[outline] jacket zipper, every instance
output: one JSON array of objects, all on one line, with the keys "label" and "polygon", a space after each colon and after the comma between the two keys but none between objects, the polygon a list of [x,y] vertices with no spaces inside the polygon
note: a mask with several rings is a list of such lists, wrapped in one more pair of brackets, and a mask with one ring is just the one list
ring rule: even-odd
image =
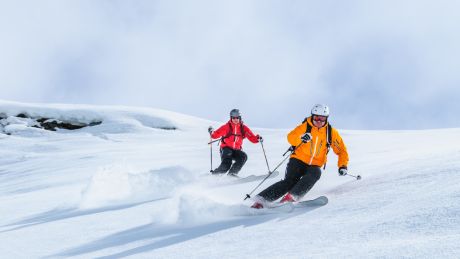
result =
[{"label": "jacket zipper", "polygon": [[318,139],[318,136],[316,136],[314,147],[314,151],[313,151],[309,164],[310,166],[311,164],[316,152],[317,143]]},{"label": "jacket zipper", "polygon": [[318,156],[320,151],[321,151],[322,145],[323,145],[323,141],[321,140],[320,144],[315,156]]},{"label": "jacket zipper", "polygon": [[237,134],[237,128],[235,125],[234,130],[234,138],[233,149],[235,149],[235,147],[237,139],[238,138],[236,132]]}]

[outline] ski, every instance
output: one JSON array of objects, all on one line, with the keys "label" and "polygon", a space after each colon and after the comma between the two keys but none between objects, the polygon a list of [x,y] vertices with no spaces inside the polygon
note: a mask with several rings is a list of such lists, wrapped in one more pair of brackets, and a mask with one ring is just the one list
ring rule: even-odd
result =
[{"label": "ski", "polygon": [[278,203],[274,203],[272,204],[271,204],[266,207],[259,209],[250,208],[251,211],[253,215],[276,214],[274,213],[288,213],[293,212],[295,208],[293,204],[291,203],[286,203],[282,204]]},{"label": "ski", "polygon": [[268,178],[273,178],[279,175],[279,171],[275,171],[270,174],[255,175],[243,176],[242,177],[238,176],[231,176],[227,174],[215,175],[202,175],[203,179],[206,183],[211,185],[215,187],[220,186],[226,186],[231,185],[242,184],[251,182],[260,181],[264,179],[268,176]]},{"label": "ski", "polygon": [[279,171],[275,171],[270,174],[258,175],[251,175],[243,177],[237,176],[229,176],[236,179],[232,182],[238,183],[242,183],[251,182],[255,181],[262,180],[268,176],[268,178],[273,178],[279,175]]},{"label": "ski", "polygon": [[296,203],[292,203],[295,208],[312,207],[318,207],[326,205],[328,202],[328,198],[325,196],[321,196],[312,200],[308,200],[302,201]]},{"label": "ski", "polygon": [[325,196],[321,196],[311,200],[306,200],[292,203],[292,202],[281,203],[277,202],[266,205],[266,207],[259,209],[252,209],[254,214],[261,214],[284,213],[288,213],[292,212],[297,209],[306,208],[311,208],[311,209],[323,206],[327,204],[329,199]]}]

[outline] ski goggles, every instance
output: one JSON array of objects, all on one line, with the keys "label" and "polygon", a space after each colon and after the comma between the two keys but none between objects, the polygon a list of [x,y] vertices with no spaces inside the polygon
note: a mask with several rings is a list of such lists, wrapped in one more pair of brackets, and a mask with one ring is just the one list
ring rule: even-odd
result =
[{"label": "ski goggles", "polygon": [[241,117],[235,117],[231,116],[231,119],[241,119]]},{"label": "ski goggles", "polygon": [[325,122],[327,119],[327,117],[323,116],[315,115],[314,117],[313,115],[313,120],[316,121]]}]

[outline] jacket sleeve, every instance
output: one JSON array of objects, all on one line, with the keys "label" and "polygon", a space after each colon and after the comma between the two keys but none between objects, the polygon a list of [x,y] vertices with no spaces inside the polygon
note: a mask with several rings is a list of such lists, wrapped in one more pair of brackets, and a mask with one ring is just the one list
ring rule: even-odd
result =
[{"label": "jacket sleeve", "polygon": [[215,139],[225,136],[228,130],[228,126],[229,125],[225,124],[223,125],[213,132],[212,131],[211,138]]},{"label": "jacket sleeve", "polygon": [[299,125],[289,133],[288,132],[287,138],[288,142],[293,146],[297,146],[302,142],[300,137],[306,132],[306,124],[307,122],[304,123]]},{"label": "jacket sleeve", "polygon": [[258,137],[258,135],[256,135],[245,125],[243,125],[244,129],[245,137],[253,143],[257,143],[259,142]]},{"label": "jacket sleeve", "polygon": [[348,165],[349,158],[346,146],[337,130],[333,128],[332,133],[332,141],[331,146],[334,152],[334,153],[338,155],[338,167],[342,167],[343,166],[347,167]]}]

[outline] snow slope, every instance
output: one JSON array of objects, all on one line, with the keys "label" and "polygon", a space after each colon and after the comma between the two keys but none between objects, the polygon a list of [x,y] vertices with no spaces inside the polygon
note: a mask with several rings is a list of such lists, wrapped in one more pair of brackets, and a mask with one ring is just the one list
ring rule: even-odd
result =
[{"label": "snow slope", "polygon": [[[11,119],[8,131],[12,135],[0,134],[0,254],[2,258],[98,258],[102,257],[163,258],[318,258],[364,257],[455,258],[460,257],[460,161],[460,129],[449,129],[414,131],[340,131],[348,146],[350,157],[349,173],[362,175],[362,180],[337,175],[336,158],[331,151],[328,165],[320,180],[305,199],[326,195],[330,203],[317,209],[298,209],[291,213],[263,213],[249,209],[250,201],[242,200],[258,183],[231,184],[231,179],[208,176],[210,165],[207,126],[218,127],[220,123],[166,111],[145,108],[28,104],[0,101],[0,112],[12,117],[20,113],[78,122],[104,121],[99,125],[72,131],[62,130],[54,132],[28,127],[22,122]],[[289,129],[252,129],[264,137],[268,160],[272,168],[283,159],[281,155],[288,147],[285,137]],[[249,158],[240,175],[262,174],[267,172],[261,146],[246,141],[244,146]],[[283,173],[275,179],[270,179],[258,191],[282,178]],[[218,164],[218,150],[214,145],[214,167]],[[284,163],[279,172],[284,172]]]}]

